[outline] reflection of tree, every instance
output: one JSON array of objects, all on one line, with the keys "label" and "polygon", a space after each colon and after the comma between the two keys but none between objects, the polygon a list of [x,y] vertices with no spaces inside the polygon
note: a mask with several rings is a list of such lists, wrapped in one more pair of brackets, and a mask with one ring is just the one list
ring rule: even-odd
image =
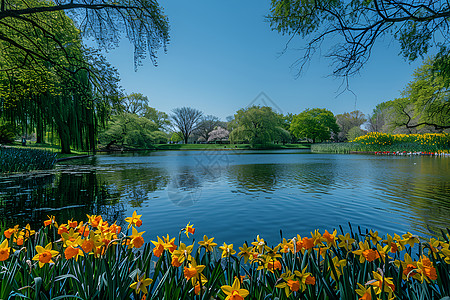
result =
[{"label": "reflection of tree", "polygon": [[284,187],[293,187],[299,189],[303,192],[314,193],[320,193],[327,192],[333,187],[336,178],[335,163],[332,161],[328,163],[327,162],[300,164],[267,164],[235,165],[228,168],[229,176],[228,180],[236,185],[238,192],[246,193],[251,192],[274,192],[276,189]]},{"label": "reflection of tree", "polygon": [[279,165],[269,164],[254,164],[252,165],[234,165],[229,168],[229,180],[237,186],[239,192],[273,192],[278,182],[281,170]]},{"label": "reflection of tree", "polygon": [[142,168],[138,169],[132,168],[134,169],[127,169],[117,170],[111,173],[105,173],[100,175],[104,180],[108,182],[110,191],[114,190],[117,195],[116,199],[129,203],[133,207],[141,207],[142,203],[149,199],[149,193],[159,190],[163,190],[167,185],[169,180],[166,171],[160,168]]},{"label": "reflection of tree", "polygon": [[200,196],[202,183],[205,177],[199,173],[197,168],[192,169],[188,167],[184,167],[176,172],[174,176],[171,178],[167,188],[168,192],[168,196],[171,201],[177,206],[185,207],[194,205],[198,200]]},{"label": "reflection of tree", "polygon": [[394,207],[411,225],[416,231],[426,235],[440,234],[440,230],[445,229],[450,226],[448,217],[450,214],[450,164],[447,159],[424,157],[416,159],[414,165],[410,159],[400,160],[396,160],[396,172],[391,174],[387,182],[395,182],[395,184],[386,185],[386,180],[378,177],[376,181],[379,185],[379,189],[388,195],[381,200],[388,202],[390,207]]},{"label": "reflection of tree", "polygon": [[116,198],[109,193],[107,183],[100,180],[96,173],[91,171],[71,171],[61,172],[61,174],[42,177],[42,175],[32,175],[24,177],[2,178],[2,181],[12,188],[5,189],[0,197],[1,201],[0,206],[0,215],[1,219],[7,220],[9,225],[16,224],[24,225],[29,223],[36,227],[41,225],[48,215],[55,215],[58,222],[63,223],[69,219],[82,220],[86,220],[86,214],[101,214],[106,220],[111,221],[118,219],[123,220],[123,214],[124,208],[116,202],[109,200]]}]

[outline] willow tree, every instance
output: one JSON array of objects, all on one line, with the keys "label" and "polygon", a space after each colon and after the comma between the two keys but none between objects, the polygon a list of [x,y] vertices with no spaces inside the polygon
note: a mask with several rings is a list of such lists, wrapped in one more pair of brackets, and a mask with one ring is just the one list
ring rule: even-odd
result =
[{"label": "willow tree", "polygon": [[[67,13],[74,20],[84,37],[92,38],[97,41],[99,48],[106,49],[113,47],[118,44],[120,38],[124,35],[134,46],[135,68],[139,65],[148,54],[151,60],[156,64],[156,52],[161,46],[165,47],[169,40],[168,31],[168,22],[157,1],[125,0],[108,1],[98,0],[0,0],[0,39],[7,46],[15,49],[22,54],[16,65],[19,69],[24,63],[40,60],[47,62],[50,66],[59,66],[69,72],[76,72],[79,68],[67,69],[64,62],[60,61],[59,56],[52,55],[47,42],[51,41],[52,47],[58,47],[65,56],[67,61],[73,61],[71,53],[64,50],[68,45],[65,39],[66,28],[56,31],[50,29],[58,26],[59,18]],[[45,39],[36,39],[34,35],[30,36],[26,33],[33,32],[44,35]],[[66,23],[68,31],[72,30],[72,25]],[[22,31],[22,27],[27,27],[30,31]],[[16,28],[15,23],[19,23],[23,25]],[[80,67],[73,63],[73,67]]]},{"label": "willow tree", "polygon": [[[19,18],[10,18],[7,23],[0,19],[0,33],[12,38],[22,47],[14,47],[6,41],[0,38],[0,49],[3,55],[0,59],[0,91],[1,111],[5,118],[23,126],[24,133],[36,130],[37,142],[43,142],[44,133],[48,130],[57,132],[63,153],[69,153],[71,145],[83,149],[95,149],[95,141],[96,127],[99,122],[98,118],[103,116],[107,111],[107,99],[117,91],[117,79],[114,70],[104,60],[101,56],[82,47],[80,33],[71,19],[66,16],[63,11],[50,12],[41,12],[40,18],[52,21],[42,22],[39,26],[40,30],[33,24]],[[34,56],[21,48],[41,51],[42,55]],[[46,49],[38,48],[39,44],[46,44]],[[32,4],[39,5],[38,1]]]}]

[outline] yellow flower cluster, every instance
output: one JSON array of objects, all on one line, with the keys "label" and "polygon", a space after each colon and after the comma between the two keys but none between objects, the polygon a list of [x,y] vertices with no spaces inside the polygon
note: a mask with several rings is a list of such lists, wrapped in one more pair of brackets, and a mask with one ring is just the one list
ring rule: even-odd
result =
[{"label": "yellow flower cluster", "polygon": [[[389,299],[395,298],[396,287],[392,278],[384,275],[385,270],[380,268],[384,265],[395,265],[404,281],[437,282],[439,274],[434,263],[438,260],[450,265],[450,253],[449,234],[445,242],[434,238],[427,242],[421,241],[418,236],[409,233],[391,236],[388,233],[384,239],[376,232],[370,231],[359,237],[349,233],[338,235],[336,231],[320,233],[317,229],[310,236],[302,237],[298,235],[291,239],[283,239],[281,243],[273,247],[269,247],[264,239],[258,235],[250,245],[244,243],[238,254],[233,245],[224,243],[219,247],[221,258],[224,262],[237,261],[248,265],[256,272],[260,271],[275,277],[274,287],[289,298],[294,292],[295,298],[309,287],[316,284],[316,277],[327,273],[336,283],[340,282],[349,264],[358,264],[365,265],[373,263],[374,268],[369,271],[371,278],[367,281],[357,283],[358,288],[352,291],[363,299],[370,299],[374,295],[387,294]],[[36,245],[32,258],[40,268],[64,259],[77,261],[81,257],[90,255],[94,258],[104,257],[108,250],[116,246],[128,248],[139,248],[144,245],[143,232],[139,232],[136,228],[142,225],[141,216],[134,212],[132,216],[125,219],[132,231],[132,235],[124,235],[116,222],[109,224],[100,216],[87,214],[87,223],[70,220],[59,226],[52,215],[44,223],[45,227],[57,231],[58,235],[57,240],[41,245]],[[157,258],[169,258],[167,265],[177,271],[173,274],[181,274],[187,284],[189,281],[196,296],[205,288],[209,279],[202,273],[208,265],[200,255],[202,251],[211,258],[218,244],[204,234],[203,239],[198,242],[197,253],[193,253],[195,244],[187,245],[168,236],[152,241],[153,246],[152,253]],[[5,238],[0,244],[0,262],[8,260],[12,252],[19,249],[34,233],[28,224],[22,231],[18,225],[3,232]],[[244,299],[250,292],[241,286],[246,275],[235,279],[232,285],[221,285],[219,290],[225,294],[227,299]],[[141,292],[145,295],[150,291],[146,288],[154,281],[138,271],[133,277],[136,281],[129,286],[137,294]],[[418,259],[414,261],[409,253],[417,243],[421,247]],[[185,232],[188,238],[195,233],[195,228],[190,223],[179,232]],[[318,271],[309,265],[308,256],[313,258],[324,270]],[[306,260],[301,266],[287,261],[292,258],[294,262],[301,257]],[[405,252],[400,260],[401,251]]]},{"label": "yellow flower cluster", "polygon": [[440,147],[449,147],[450,143],[450,133],[436,133],[414,134],[391,134],[376,132],[370,132],[365,135],[358,137],[351,142],[359,142],[364,145],[390,145],[398,143],[413,143],[421,145],[435,146]]}]

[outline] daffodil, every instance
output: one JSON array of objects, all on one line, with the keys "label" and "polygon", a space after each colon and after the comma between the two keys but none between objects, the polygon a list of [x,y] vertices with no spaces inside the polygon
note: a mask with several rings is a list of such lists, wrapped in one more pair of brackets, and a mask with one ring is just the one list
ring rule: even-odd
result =
[{"label": "daffodil", "polygon": [[134,226],[132,229],[132,235],[128,237],[131,239],[130,243],[129,248],[141,248],[144,243],[144,239],[141,235],[145,233],[145,231],[141,232],[138,232],[136,228]]},{"label": "daffodil", "polygon": [[230,244],[228,245],[224,242],[223,246],[221,246],[218,248],[222,250],[222,258],[224,257],[228,257],[235,254],[236,252],[233,248],[233,244]]},{"label": "daffodil", "polygon": [[183,227],[183,232],[184,230],[186,235],[189,239],[189,233],[194,234],[195,232],[195,228],[193,228],[193,223],[191,226],[190,221],[184,229]]},{"label": "daffodil", "polygon": [[221,289],[227,296],[224,300],[241,300],[245,298],[249,293],[249,291],[245,289],[241,289],[240,284],[240,280],[236,278],[233,283],[232,286],[226,285],[222,286]]},{"label": "daffodil", "polygon": [[199,278],[200,276],[201,278],[201,273],[205,267],[205,265],[197,265],[196,261],[194,260],[192,260],[189,264],[189,266],[188,267],[184,267],[184,275],[187,280],[192,280],[192,284],[194,287]]},{"label": "daffodil", "polygon": [[294,276],[289,269],[288,271],[287,269],[286,273],[281,274],[281,278],[283,279],[283,282],[277,284],[275,287],[284,289],[286,296],[289,297],[291,293],[292,292],[297,292],[300,288],[300,282],[299,280],[295,280]]},{"label": "daffodil", "polygon": [[259,234],[258,236],[257,234],[257,239],[256,241],[251,243],[256,248],[259,253],[262,253],[263,250],[265,245],[265,242],[263,238],[260,238]]},{"label": "daffodil", "polygon": [[297,270],[294,271],[295,278],[299,280],[300,286],[300,288],[302,292],[306,289],[306,285],[315,285],[315,277],[313,277],[311,273],[307,272],[306,273],[307,265],[301,272]]},{"label": "daffodil", "polygon": [[174,251],[172,255],[177,257],[179,263],[183,263],[184,260],[191,261],[193,261],[193,257],[191,255],[192,250],[194,245],[191,245],[187,246],[183,243],[180,243],[180,245],[178,249]]},{"label": "daffodil", "polygon": [[436,280],[437,278],[437,273],[435,268],[434,268],[432,263],[428,257],[424,256],[423,255],[417,263],[417,266],[421,275],[421,282],[423,282],[424,278],[429,284],[430,280]]},{"label": "daffodil", "polygon": [[177,249],[177,245],[175,245],[175,237],[171,239],[170,238],[168,234],[167,235],[165,238],[163,235],[164,243],[164,247],[167,251],[168,249],[170,253],[174,253],[172,252]]},{"label": "daffodil", "polygon": [[240,257],[243,257],[244,259],[244,263],[247,263],[249,259],[252,260],[253,258],[253,247],[248,247],[246,243],[245,244],[244,242],[243,247],[238,247],[240,248],[238,249],[242,251],[238,253],[239,258]]},{"label": "daffodil", "polygon": [[137,295],[141,290],[144,294],[146,294],[148,293],[147,286],[149,286],[153,281],[153,280],[149,278],[145,278],[145,274],[143,274],[140,278],[138,274],[136,282],[132,283],[130,286],[130,288],[134,290]]},{"label": "daffodil", "polygon": [[414,235],[409,232],[405,233],[407,234],[402,235],[403,239],[401,241],[402,244],[405,245],[407,244],[410,245],[411,248],[415,246],[413,245],[420,242],[418,236]]},{"label": "daffodil", "polygon": [[4,261],[8,259],[10,255],[10,248],[8,244],[8,240],[6,238],[0,245],[0,261]]},{"label": "daffodil", "polygon": [[59,254],[59,252],[55,250],[52,250],[52,243],[48,243],[45,247],[45,248],[39,245],[36,246],[36,248],[37,254],[31,259],[39,262],[39,267],[43,268],[42,267],[46,264],[49,263],[54,263],[51,259]]},{"label": "daffodil", "polygon": [[127,229],[128,229],[133,225],[139,227],[142,225],[142,222],[140,218],[143,216],[141,215],[137,215],[136,211],[135,210],[132,214],[132,217],[129,217],[125,218],[125,221],[129,223]]},{"label": "daffodil", "polygon": [[378,236],[378,231],[373,232],[371,229],[367,235],[366,234],[366,239],[369,240],[371,240],[374,246],[375,245],[379,243],[377,242],[381,240],[381,237]]},{"label": "daffodil", "polygon": [[287,241],[284,237],[283,240],[279,245],[280,247],[280,252],[283,253],[288,253],[289,251],[294,252],[294,246],[292,241]]},{"label": "daffodil", "polygon": [[345,249],[348,251],[351,249],[352,245],[355,241],[355,239],[351,238],[349,233],[346,233],[346,235],[340,235],[338,236],[340,243],[339,241],[338,247],[340,247]]},{"label": "daffodil", "polygon": [[352,252],[355,253],[353,254],[359,255],[359,259],[361,263],[364,263],[366,260],[370,262],[380,257],[377,251],[370,248],[368,243],[367,240],[363,243],[361,240],[359,243],[359,249]]},{"label": "daffodil", "polygon": [[79,237],[74,241],[67,241],[67,246],[64,252],[66,260],[67,259],[68,260],[74,257],[77,262],[79,256],[84,256],[83,250],[78,247],[81,245],[82,241],[81,237]]},{"label": "daffodil", "polygon": [[209,238],[205,235],[204,234],[203,241],[199,241],[198,244],[202,247],[204,247],[206,252],[212,252],[214,247],[218,244],[213,242],[214,238]]},{"label": "daffodil", "polygon": [[375,287],[375,293],[378,294],[382,292],[388,293],[388,298],[391,299],[395,290],[395,286],[393,283],[393,278],[389,277],[385,277],[382,273],[380,269],[378,269],[380,273],[373,271],[372,271],[374,278],[374,280],[372,280],[366,283],[366,285],[368,284]]},{"label": "daffodil", "polygon": [[332,246],[337,247],[336,242],[336,237],[337,231],[336,229],[332,232],[334,233],[329,233],[326,229],[325,232],[323,235],[323,237],[326,241],[328,246]]}]

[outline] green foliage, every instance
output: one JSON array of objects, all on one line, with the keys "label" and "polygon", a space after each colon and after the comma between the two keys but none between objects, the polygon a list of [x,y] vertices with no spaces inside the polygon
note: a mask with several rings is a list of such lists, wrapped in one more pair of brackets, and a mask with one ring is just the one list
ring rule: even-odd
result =
[{"label": "green foliage", "polygon": [[347,134],[347,139],[351,141],[352,140],[356,139],[356,138],[361,136],[365,134],[364,130],[362,130],[359,126],[355,126],[350,129]]},{"label": "green foliage", "polygon": [[364,114],[360,111],[356,110],[351,112],[350,113],[346,112],[345,113],[336,115],[336,120],[340,130],[338,134],[338,140],[341,141],[346,141],[348,137],[349,131],[354,127],[358,127],[358,128],[367,121]]},{"label": "green foliage", "polygon": [[263,106],[264,107],[256,106],[252,106],[247,108],[238,110],[230,124],[231,131],[230,134],[230,139],[232,142],[241,141],[248,141],[252,147],[259,145],[262,146],[272,143],[274,141],[289,141],[289,134],[281,127],[282,121],[279,115],[273,111],[271,107]]},{"label": "green foliage", "polygon": [[35,149],[2,147],[0,147],[0,173],[19,172],[26,172],[34,170],[45,170],[52,169],[56,161],[57,154],[53,152]]},{"label": "green foliage", "polygon": [[151,148],[153,144],[167,142],[167,135],[163,132],[159,131],[155,123],[144,117],[140,117],[135,114],[123,113],[125,114],[115,115],[109,125],[108,129],[99,134],[99,140],[102,144],[107,145],[117,144],[126,145],[132,147],[147,148]]},{"label": "green foliage", "polygon": [[[301,68],[317,52],[326,53],[327,57],[331,58],[334,65],[333,75],[340,76],[348,76],[356,74],[369,59],[374,45],[378,39],[382,39],[388,36],[392,37],[400,43],[402,57],[411,61],[424,56],[433,45],[439,48],[440,53],[446,53],[446,48],[450,35],[449,26],[446,21],[450,14],[450,7],[446,1],[425,1],[421,0],[407,1],[382,1],[360,0],[353,1],[333,0],[314,1],[310,0],[272,0],[270,12],[267,18],[272,29],[284,34],[292,36],[290,40],[297,36],[306,43],[299,61]],[[330,49],[317,50],[325,45],[330,45]]]},{"label": "green foliage", "polygon": [[299,139],[311,139],[314,144],[316,140],[329,140],[331,137],[331,133],[337,134],[339,131],[339,127],[336,122],[336,119],[331,111],[324,109],[315,108],[313,109],[307,109],[299,114],[294,116],[290,126],[290,131]]},{"label": "green foliage", "polygon": [[8,144],[13,142],[15,140],[16,134],[16,129],[14,125],[10,122],[6,122],[0,125],[0,143],[4,143]]}]

